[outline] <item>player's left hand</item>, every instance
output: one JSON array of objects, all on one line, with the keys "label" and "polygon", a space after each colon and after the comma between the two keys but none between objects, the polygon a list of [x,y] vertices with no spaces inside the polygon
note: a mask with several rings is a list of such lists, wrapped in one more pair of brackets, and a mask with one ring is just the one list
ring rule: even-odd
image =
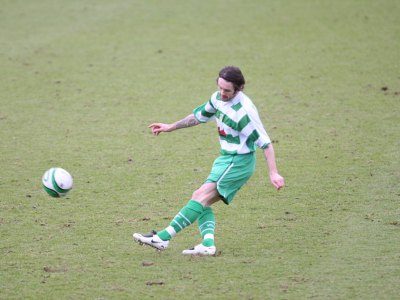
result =
[{"label": "player's left hand", "polygon": [[273,186],[278,190],[279,190],[285,186],[284,178],[277,173],[273,173],[275,174],[270,174],[270,179]]}]

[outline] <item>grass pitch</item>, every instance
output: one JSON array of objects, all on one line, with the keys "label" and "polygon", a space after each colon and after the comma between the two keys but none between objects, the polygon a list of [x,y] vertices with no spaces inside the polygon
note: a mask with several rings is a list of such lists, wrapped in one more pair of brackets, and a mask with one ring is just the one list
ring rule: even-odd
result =
[{"label": "grass pitch", "polygon": [[[400,71],[400,6],[398,1],[205,1],[49,1],[20,1],[3,1],[0,10],[0,235],[0,299],[396,299],[400,293],[400,184],[399,125]],[[181,250],[199,243],[197,228],[193,226],[175,238],[167,251],[161,253],[133,244],[132,232],[163,228],[204,180],[218,151],[216,129],[210,124],[153,137],[146,126],[153,121],[173,122],[186,116],[196,106],[207,100],[215,88],[215,78],[219,68],[229,64],[241,66],[247,80],[246,92],[255,102],[276,149],[278,166],[288,186],[278,194],[269,183],[267,170],[260,151],[256,173],[230,206],[216,204],[218,257],[190,258],[180,256]],[[42,191],[40,179],[46,169],[55,166],[63,167],[74,175],[74,188],[65,199],[52,199]]]}]

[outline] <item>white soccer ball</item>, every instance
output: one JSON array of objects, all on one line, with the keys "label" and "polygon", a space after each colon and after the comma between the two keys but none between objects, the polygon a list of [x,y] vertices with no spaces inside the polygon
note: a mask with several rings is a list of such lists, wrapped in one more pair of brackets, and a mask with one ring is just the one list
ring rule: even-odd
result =
[{"label": "white soccer ball", "polygon": [[73,179],[71,175],[65,170],[61,168],[52,168],[46,171],[42,177],[42,181],[43,187],[47,194],[53,197],[62,197],[66,195],[72,188],[73,184]]}]

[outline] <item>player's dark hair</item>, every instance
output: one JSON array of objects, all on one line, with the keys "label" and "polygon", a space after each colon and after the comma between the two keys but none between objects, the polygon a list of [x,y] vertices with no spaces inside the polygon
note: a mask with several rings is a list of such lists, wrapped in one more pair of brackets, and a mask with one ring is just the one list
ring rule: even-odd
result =
[{"label": "player's dark hair", "polygon": [[222,78],[227,81],[232,83],[234,85],[235,91],[242,90],[245,83],[245,80],[243,75],[241,71],[238,67],[232,66],[225,66],[219,73],[219,78]]}]

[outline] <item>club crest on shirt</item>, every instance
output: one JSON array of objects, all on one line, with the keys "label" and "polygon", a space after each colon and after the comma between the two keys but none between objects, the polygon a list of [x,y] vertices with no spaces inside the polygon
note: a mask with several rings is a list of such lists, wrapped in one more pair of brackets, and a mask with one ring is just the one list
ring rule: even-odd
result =
[{"label": "club crest on shirt", "polygon": [[227,136],[226,132],[222,129],[219,127],[218,126],[218,131],[220,136],[225,136],[223,137]]}]

